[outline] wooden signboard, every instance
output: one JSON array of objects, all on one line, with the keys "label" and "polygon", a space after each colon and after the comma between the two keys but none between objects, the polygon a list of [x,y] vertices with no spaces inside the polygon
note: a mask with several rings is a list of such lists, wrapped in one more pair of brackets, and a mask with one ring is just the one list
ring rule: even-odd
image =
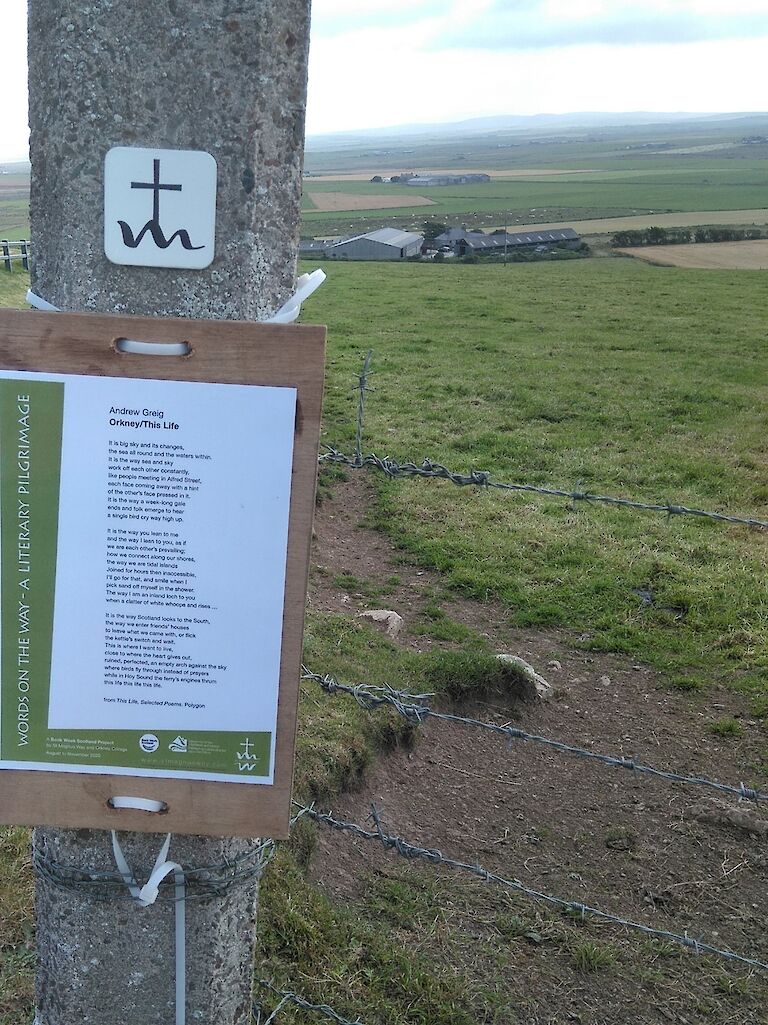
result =
[{"label": "wooden signboard", "polygon": [[[0,822],[233,836],[288,836],[301,653],[323,387],[325,329],[319,327],[5,311],[0,321]],[[122,805],[162,802],[160,813]]]}]

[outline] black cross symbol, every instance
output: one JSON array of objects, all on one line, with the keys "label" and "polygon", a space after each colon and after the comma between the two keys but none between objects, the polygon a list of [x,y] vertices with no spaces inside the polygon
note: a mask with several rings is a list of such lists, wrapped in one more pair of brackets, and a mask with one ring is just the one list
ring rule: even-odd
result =
[{"label": "black cross symbol", "polygon": [[172,185],[160,183],[160,160],[156,158],[153,162],[154,166],[154,179],[152,183],[131,182],[131,189],[149,189],[153,190],[153,220],[159,227],[159,203],[161,190],[170,191],[182,191],[182,185],[178,184]]}]

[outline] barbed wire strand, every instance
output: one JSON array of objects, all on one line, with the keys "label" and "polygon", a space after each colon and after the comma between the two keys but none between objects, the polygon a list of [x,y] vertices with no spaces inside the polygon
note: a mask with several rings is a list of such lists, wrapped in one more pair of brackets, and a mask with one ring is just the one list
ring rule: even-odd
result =
[{"label": "barbed wire strand", "polygon": [[768,521],[701,510],[671,503],[647,503],[585,492],[578,485],[572,490],[494,481],[490,472],[472,470],[468,475],[451,471],[441,464],[425,458],[420,465],[410,462],[401,464],[388,457],[380,458],[374,453],[363,456],[362,448],[365,414],[365,396],[370,389],[367,384],[374,352],[368,350],[358,380],[358,406],[356,424],[355,457],[349,457],[331,446],[324,446],[328,450],[319,457],[319,461],[343,465],[353,469],[374,468],[391,478],[406,477],[435,478],[448,480],[459,486],[476,486],[515,492],[524,492],[569,499],[573,502],[601,503],[625,508],[664,513],[670,518],[677,515],[685,515],[752,527],[758,529],[768,529]]},{"label": "barbed wire strand", "polygon": [[589,917],[640,932],[654,938],[676,943],[700,955],[708,954],[763,970],[768,972],[768,964],[691,937],[686,933],[680,934],[631,921],[579,902],[558,897],[526,886],[519,880],[506,878],[490,871],[477,864],[472,864],[444,856],[439,850],[420,847],[400,837],[384,832],[378,810],[372,805],[371,816],[375,826],[375,831],[367,830],[357,824],[335,819],[330,813],[320,813],[313,808],[298,805],[302,811],[316,822],[337,831],[350,833],[363,839],[380,843],[386,849],[391,849],[407,860],[423,860],[473,874],[484,880],[523,894],[537,901],[554,906],[570,914],[577,914],[583,919]]},{"label": "barbed wire strand", "polygon": [[579,489],[570,490],[495,481],[489,472],[472,470],[469,474],[462,474],[451,471],[441,464],[425,458],[420,466],[411,462],[401,464],[388,457],[380,458],[374,452],[360,458],[348,456],[327,445],[326,450],[319,458],[320,463],[330,463],[342,465],[355,469],[373,468],[392,478],[407,477],[436,478],[448,480],[459,486],[477,486],[515,492],[525,492],[554,497],[566,498],[574,502],[599,503],[639,510],[664,513],[669,517],[678,516],[692,516],[727,523],[744,525],[757,529],[768,529],[768,521],[707,511],[670,503],[660,504],[643,502],[586,492]]},{"label": "barbed wire strand", "polygon": [[746,786],[742,781],[738,787],[706,778],[661,769],[640,763],[633,758],[605,754],[536,734],[508,725],[500,725],[458,715],[434,711],[423,702],[432,694],[417,695],[397,691],[388,686],[378,687],[363,684],[355,685],[342,684],[330,674],[320,675],[303,668],[302,679],[318,683],[328,694],[342,693],[352,696],[362,708],[370,711],[389,705],[410,722],[420,724],[427,718],[483,729],[505,736],[510,740],[521,740],[544,746],[564,754],[570,754],[612,767],[621,768],[680,784],[706,788],[756,802],[768,802],[768,794]]},{"label": "barbed wire strand", "polygon": [[[268,990],[281,998],[279,1003],[265,1020],[262,1025],[271,1025],[277,1018],[285,1006],[292,1004],[306,1010],[321,1014],[340,1025],[363,1025],[359,1018],[353,1022],[343,1017],[328,1005],[311,1003],[293,991],[281,990],[267,980],[262,979],[257,981],[260,987]],[[254,1015],[256,1019],[257,1025],[261,1025],[261,1007],[258,1001],[254,1005]]]}]

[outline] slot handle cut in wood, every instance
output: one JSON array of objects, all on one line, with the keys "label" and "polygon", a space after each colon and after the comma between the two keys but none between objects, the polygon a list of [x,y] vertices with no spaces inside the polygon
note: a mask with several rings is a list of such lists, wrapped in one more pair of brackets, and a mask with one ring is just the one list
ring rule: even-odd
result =
[{"label": "slot handle cut in wood", "polygon": [[107,803],[110,808],[117,809],[127,809],[138,810],[156,814],[167,814],[169,807],[166,802],[145,798],[129,796],[116,796],[108,799]]},{"label": "slot handle cut in wood", "polygon": [[159,356],[190,356],[193,350],[188,341],[175,343],[155,342],[124,338],[116,338],[114,342],[114,349],[121,354],[127,354]]}]

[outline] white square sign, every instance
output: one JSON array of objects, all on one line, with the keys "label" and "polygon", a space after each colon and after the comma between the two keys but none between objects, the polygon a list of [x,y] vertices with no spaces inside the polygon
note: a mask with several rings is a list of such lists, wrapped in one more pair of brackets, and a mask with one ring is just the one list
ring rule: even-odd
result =
[{"label": "white square sign", "polygon": [[124,147],[114,147],[107,154],[105,161],[104,243],[106,256],[111,262],[122,265],[195,269],[207,268],[214,259],[217,179],[216,160],[208,152]]}]

